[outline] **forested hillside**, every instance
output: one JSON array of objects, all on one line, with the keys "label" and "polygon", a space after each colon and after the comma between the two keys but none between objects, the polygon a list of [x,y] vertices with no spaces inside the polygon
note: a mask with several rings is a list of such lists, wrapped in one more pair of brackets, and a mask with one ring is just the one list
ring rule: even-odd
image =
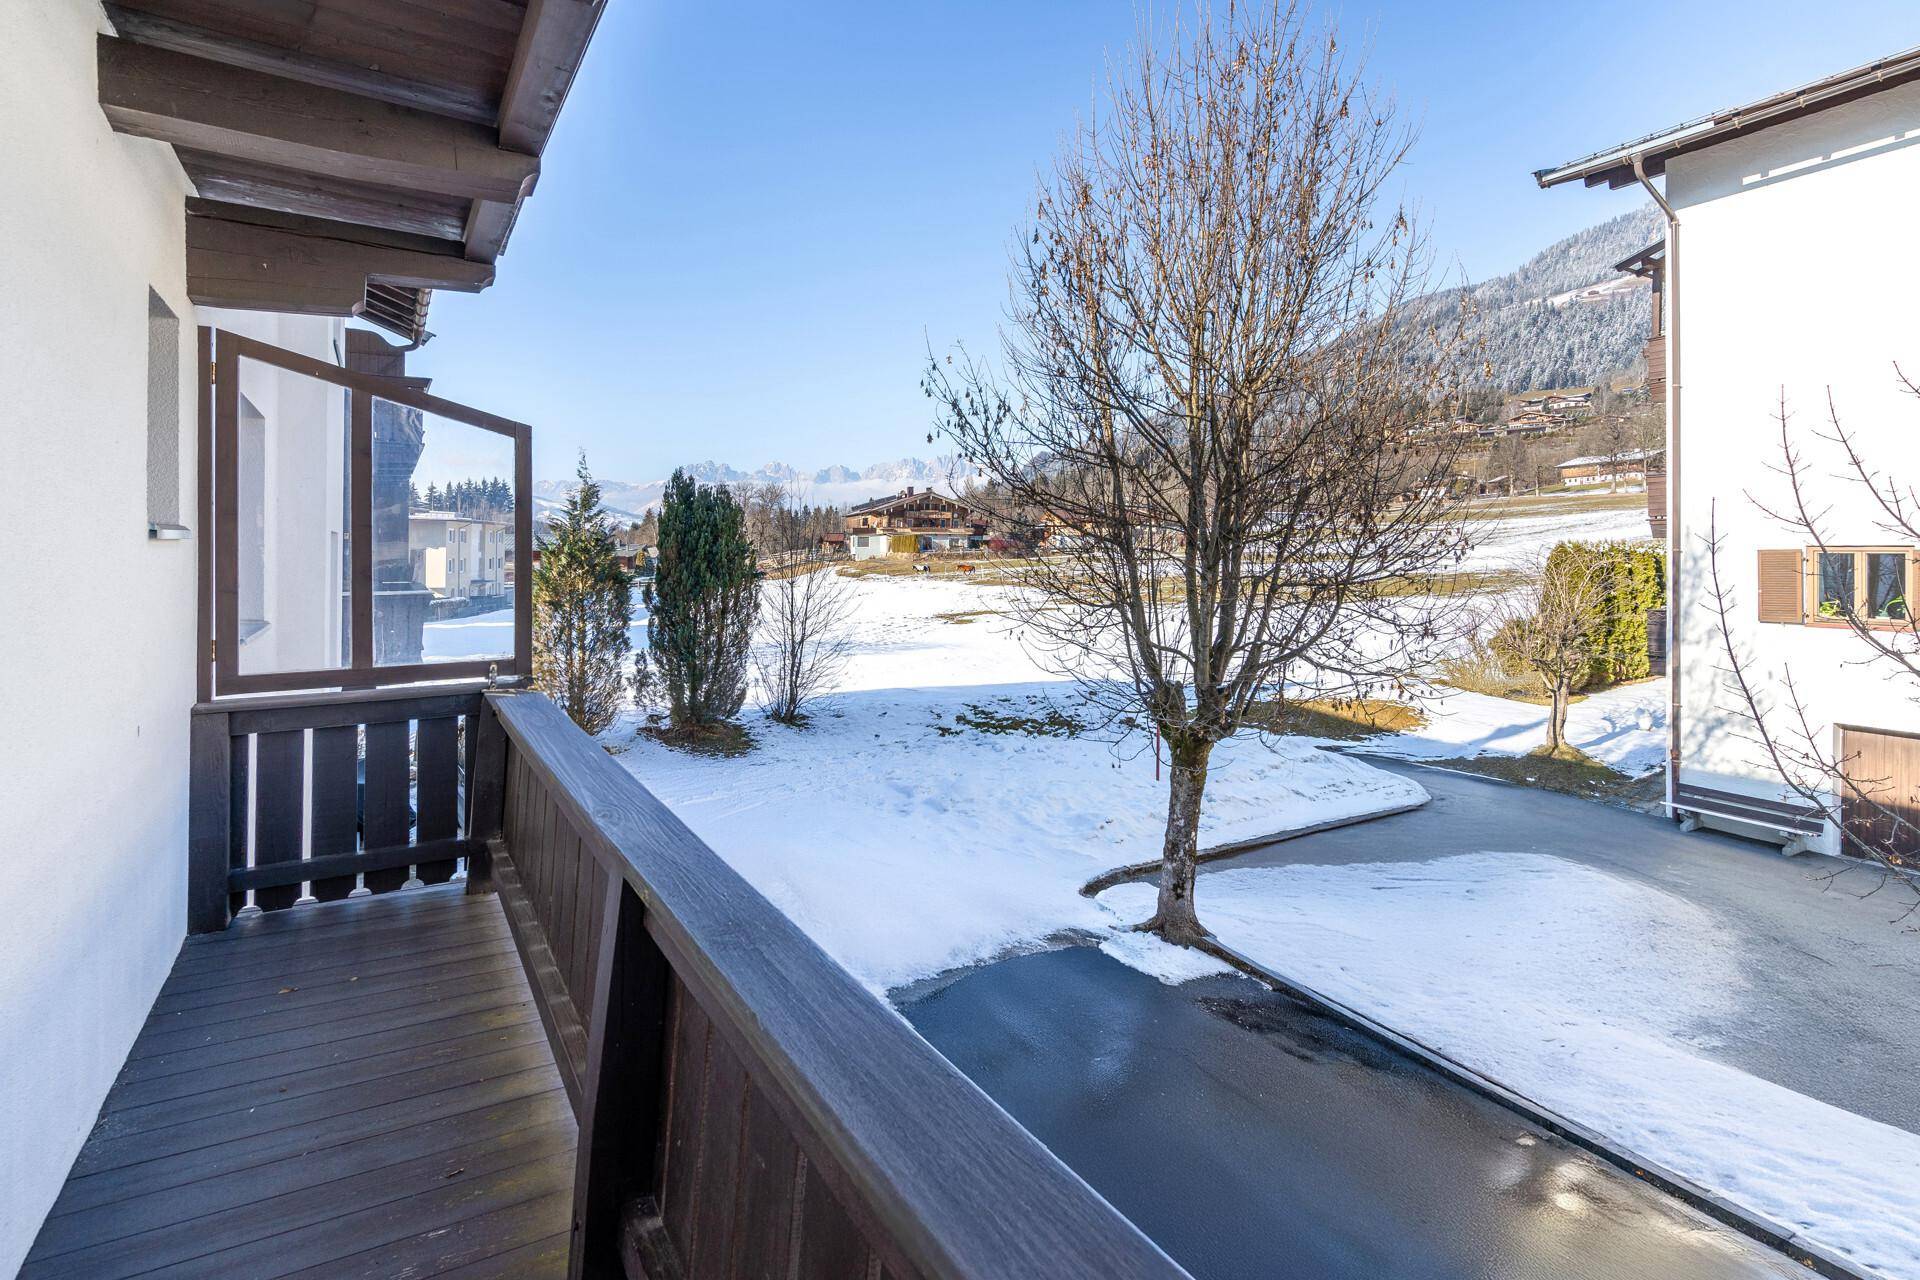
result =
[{"label": "forested hillside", "polygon": [[1469,292],[1477,312],[1474,333],[1485,342],[1484,357],[1490,372],[1482,379],[1503,390],[1591,385],[1609,376],[1637,369],[1649,329],[1649,301],[1644,285],[1589,299],[1569,295],[1621,276],[1612,265],[1658,239],[1663,232],[1659,213],[1651,204],[1579,232],[1546,248],[1512,272],[1464,289],[1443,290],[1418,301],[1410,310],[1409,322],[1448,332]]}]

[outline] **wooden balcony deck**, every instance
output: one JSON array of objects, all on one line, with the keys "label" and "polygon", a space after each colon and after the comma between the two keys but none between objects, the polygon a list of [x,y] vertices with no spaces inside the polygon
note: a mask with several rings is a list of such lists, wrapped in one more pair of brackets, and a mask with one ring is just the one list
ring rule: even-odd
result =
[{"label": "wooden balcony deck", "polygon": [[21,1274],[24,1280],[46,1277],[532,1277],[565,1275],[575,1165],[576,1124],[498,900],[456,884],[269,913],[187,941]]}]

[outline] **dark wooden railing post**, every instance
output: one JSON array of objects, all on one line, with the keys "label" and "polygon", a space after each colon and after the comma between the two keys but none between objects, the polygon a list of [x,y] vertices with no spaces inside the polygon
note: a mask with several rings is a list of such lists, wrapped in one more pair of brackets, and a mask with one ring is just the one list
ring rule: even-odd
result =
[{"label": "dark wooden railing post", "polygon": [[569,1280],[622,1280],[631,1274],[625,1256],[630,1246],[622,1227],[630,1208],[650,1187],[664,1089],[662,1057],[669,976],[666,961],[642,925],[642,903],[616,870],[605,870],[607,882],[588,1021],[593,1028],[581,1088]]},{"label": "dark wooden railing post", "polygon": [[190,742],[189,841],[187,925],[190,933],[216,932],[226,928],[230,920],[228,880],[232,813],[231,780],[231,744],[229,716],[222,712],[195,711],[191,717]]},{"label": "dark wooden railing post", "polygon": [[468,780],[467,838],[469,843],[467,858],[467,892],[473,895],[493,892],[489,842],[502,834],[508,745],[506,735],[492,706],[483,697],[477,710],[468,718],[468,730],[474,737],[472,773]]}]

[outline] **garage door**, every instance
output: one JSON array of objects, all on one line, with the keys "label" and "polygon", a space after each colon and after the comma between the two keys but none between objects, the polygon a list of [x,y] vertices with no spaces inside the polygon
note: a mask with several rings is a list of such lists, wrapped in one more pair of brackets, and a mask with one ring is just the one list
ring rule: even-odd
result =
[{"label": "garage door", "polygon": [[[1843,817],[1850,837],[1875,853],[1890,853],[1910,865],[1920,865],[1920,736],[1845,727],[1841,729],[1841,755],[1851,784],[1843,800]],[[1850,842],[1849,853],[1865,851]]]}]

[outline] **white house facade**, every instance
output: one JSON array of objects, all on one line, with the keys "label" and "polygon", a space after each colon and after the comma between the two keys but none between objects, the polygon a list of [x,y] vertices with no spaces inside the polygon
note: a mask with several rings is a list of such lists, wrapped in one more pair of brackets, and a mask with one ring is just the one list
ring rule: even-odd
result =
[{"label": "white house facade", "polygon": [[[1671,804],[1683,816],[1841,853],[1841,833],[1833,821],[1812,821],[1757,737],[1727,677],[1728,653],[1715,603],[1715,574],[1727,602],[1732,647],[1784,716],[1783,681],[1790,676],[1812,718],[1812,736],[1822,749],[1891,780],[1890,803],[1910,805],[1920,766],[1920,711],[1836,613],[1838,592],[1875,625],[1900,630],[1915,593],[1920,550],[1891,534],[1862,485],[1838,477],[1846,458],[1816,434],[1830,430],[1829,405],[1875,469],[1911,485],[1920,477],[1920,400],[1901,383],[1901,368],[1920,375],[1920,333],[1911,312],[1920,290],[1920,256],[1912,251],[1913,210],[1920,205],[1920,60],[1902,55],[1538,175],[1542,186],[1573,180],[1647,185],[1669,212],[1665,286],[1671,576]],[[1824,552],[1763,509],[1790,510],[1794,497],[1782,473],[1782,407],[1795,445],[1809,461],[1805,497],[1822,518]]]}]

